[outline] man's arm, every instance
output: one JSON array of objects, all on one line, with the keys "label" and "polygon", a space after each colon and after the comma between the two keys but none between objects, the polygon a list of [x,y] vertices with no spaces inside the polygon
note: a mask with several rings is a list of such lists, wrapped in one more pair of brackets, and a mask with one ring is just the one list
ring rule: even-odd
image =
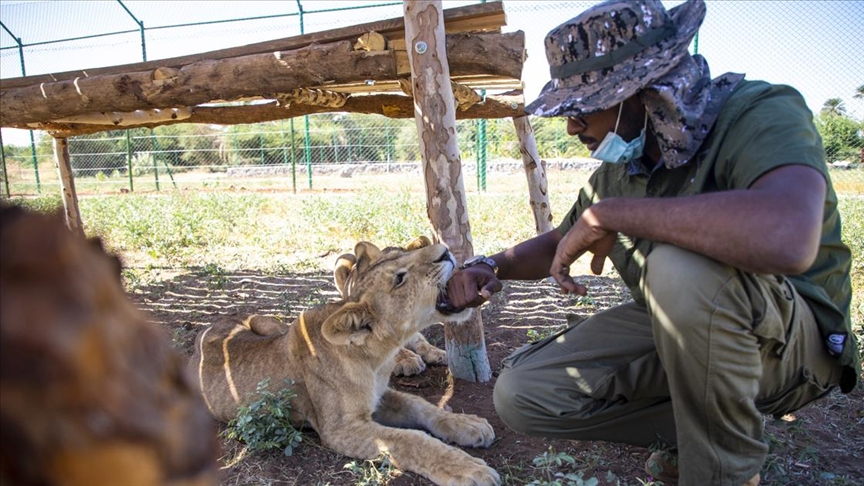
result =
[{"label": "man's arm", "polygon": [[549,276],[549,269],[558,244],[563,236],[557,229],[552,230],[520,243],[511,248],[492,256],[499,267],[498,278],[502,280],[537,280]]},{"label": "man's arm", "polygon": [[560,243],[550,272],[566,290],[577,291],[566,281],[573,282],[565,274],[565,268],[587,249],[587,245],[616,232],[631,236],[674,245],[699,253],[748,272],[793,275],[806,271],[814,261],[819,247],[826,190],[825,178],[816,169],[801,165],[788,165],[771,170],[760,177],[748,189],[718,192],[678,198],[612,198],[599,201],[587,209]]},{"label": "man's arm", "polygon": [[448,282],[447,293],[451,304],[456,308],[475,307],[485,302],[492,294],[501,290],[502,286],[500,280],[535,280],[549,276],[549,268],[562,235],[556,230],[551,230],[492,256],[499,268],[497,277],[487,265],[478,265],[456,272]]}]

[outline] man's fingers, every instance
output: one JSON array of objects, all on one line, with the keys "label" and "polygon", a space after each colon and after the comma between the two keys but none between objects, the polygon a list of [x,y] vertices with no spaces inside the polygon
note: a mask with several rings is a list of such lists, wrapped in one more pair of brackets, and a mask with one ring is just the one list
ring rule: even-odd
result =
[{"label": "man's fingers", "polygon": [[587,288],[575,282],[571,277],[567,276],[566,278],[556,280],[560,288],[562,293],[582,295],[583,296],[587,294]]},{"label": "man's fingers", "polygon": [[479,293],[485,300],[491,299],[492,294],[496,293],[501,290],[502,286],[501,282],[497,279],[493,279],[486,283],[481,289]]},{"label": "man's fingers", "polygon": [[603,270],[606,257],[605,255],[595,254],[592,258],[591,264],[590,266],[591,270],[594,275],[601,275]]},{"label": "man's fingers", "polygon": [[587,294],[587,289],[583,286],[575,282],[569,274],[569,266],[559,265],[553,263],[553,267],[550,271],[551,276],[553,277],[563,293],[574,293],[583,296]]},{"label": "man's fingers", "polygon": [[458,308],[472,307],[476,307],[481,305],[489,299],[491,295],[501,290],[502,286],[501,282],[495,278],[491,278],[487,281],[485,277],[479,277],[471,274],[470,270],[464,270],[457,273],[448,283],[448,297],[451,304]]}]

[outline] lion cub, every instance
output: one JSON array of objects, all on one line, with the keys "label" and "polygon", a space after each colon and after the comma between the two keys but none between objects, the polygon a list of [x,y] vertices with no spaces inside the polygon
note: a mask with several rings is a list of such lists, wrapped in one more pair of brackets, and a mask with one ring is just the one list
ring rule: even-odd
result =
[{"label": "lion cub", "polygon": [[[446,352],[430,344],[423,334],[418,332],[411,336],[399,350],[394,359],[393,374],[399,376],[412,376],[422,373],[426,368],[426,364],[447,365],[447,359]],[[338,258],[334,270],[334,282],[342,298],[347,298],[349,290],[353,284],[356,259],[353,254],[344,254]],[[427,236],[420,236],[406,246],[404,250],[411,251],[431,245],[432,241]],[[382,253],[402,249],[397,247],[389,247],[382,250]]]},{"label": "lion cub", "polygon": [[494,431],[486,420],[474,415],[446,412],[421,398],[388,388],[388,383],[394,364],[394,357],[406,341],[426,327],[441,321],[465,321],[471,310],[447,316],[436,310],[436,303],[456,265],[454,258],[444,245],[436,244],[413,250],[389,249],[385,253],[368,241],[356,244],[352,284],[341,301],[307,309],[289,326],[269,317],[257,316],[222,321],[198,334],[191,365],[199,378],[202,393],[213,416],[224,422],[234,418],[240,405],[246,403],[260,381],[269,376],[271,383],[281,383],[286,377],[294,381],[293,421],[298,426],[308,423],[315,429],[324,445],[337,452],[354,458],[373,459],[386,451],[396,467],[422,475],[441,485],[499,485],[499,475],[483,461],[441,441],[469,447],[488,447],[494,439]]}]

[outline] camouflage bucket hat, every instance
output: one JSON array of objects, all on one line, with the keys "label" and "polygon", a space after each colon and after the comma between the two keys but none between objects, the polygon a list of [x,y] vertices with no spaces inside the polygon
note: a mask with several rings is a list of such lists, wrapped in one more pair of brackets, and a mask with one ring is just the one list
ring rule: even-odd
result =
[{"label": "camouflage bucket hat", "polygon": [[688,47],[704,18],[706,10],[703,0],[689,0],[667,12],[659,0],[610,0],[597,5],[552,30],[545,39],[546,53],[552,80],[544,86],[538,98],[524,109],[529,113],[544,117],[585,115],[605,110],[630,97],[674,68],[685,56],[689,56]]}]

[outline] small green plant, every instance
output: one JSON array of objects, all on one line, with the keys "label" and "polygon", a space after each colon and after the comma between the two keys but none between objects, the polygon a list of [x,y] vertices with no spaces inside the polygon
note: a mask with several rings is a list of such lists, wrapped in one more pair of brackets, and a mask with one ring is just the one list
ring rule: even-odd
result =
[{"label": "small green plant", "polygon": [[534,458],[532,462],[535,469],[538,473],[542,475],[542,479],[536,479],[527,484],[530,486],[595,486],[600,482],[595,478],[583,479],[583,472],[563,472],[560,469],[565,467],[571,469],[576,465],[576,459],[570,455],[563,452],[557,452],[550,446],[548,450]]},{"label": "small green plant", "polygon": [[289,457],[302,440],[302,434],[292,426],[290,418],[291,407],[290,401],[297,396],[293,389],[293,381],[286,379],[284,388],[275,393],[269,390],[269,378],[266,378],[257,384],[255,395],[259,398],[247,405],[240,407],[237,417],[229,422],[224,434],[228,438],[244,442],[250,452],[263,451],[277,448],[282,450]]},{"label": "small green plant", "polygon": [[530,342],[534,342],[542,340],[565,329],[567,325],[561,325],[559,326],[553,326],[545,327],[538,329],[529,329],[526,334]]},{"label": "small green plant", "polygon": [[388,454],[385,452],[376,459],[360,461],[355,460],[344,465],[344,469],[347,469],[357,480],[355,486],[379,486],[388,484],[390,480],[398,475],[399,471],[392,463]]},{"label": "small green plant", "polygon": [[230,279],[226,270],[218,264],[213,263],[209,263],[202,268],[202,274],[205,276],[209,276],[208,283],[208,287],[214,290],[221,290],[225,288],[228,283],[230,283]]},{"label": "small green plant", "polygon": [[597,306],[597,302],[592,296],[587,295],[585,296],[571,296],[572,300],[571,305],[582,308],[594,308]]}]

